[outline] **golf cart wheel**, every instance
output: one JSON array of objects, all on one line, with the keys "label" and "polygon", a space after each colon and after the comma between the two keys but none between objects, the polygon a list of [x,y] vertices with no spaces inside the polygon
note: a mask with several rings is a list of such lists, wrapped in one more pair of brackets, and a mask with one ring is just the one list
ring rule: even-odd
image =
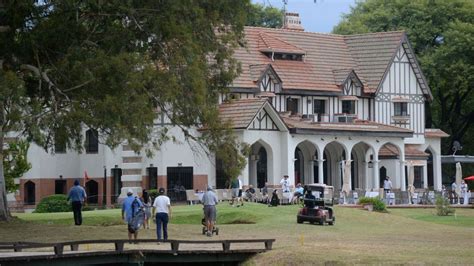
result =
[{"label": "golf cart wheel", "polygon": [[324,225],[326,221],[325,220],[324,218],[321,218],[319,222],[319,225]]},{"label": "golf cart wheel", "polygon": [[206,228],[203,227],[202,230],[202,234],[205,235],[206,233]]},{"label": "golf cart wheel", "polygon": [[303,219],[299,217],[297,217],[297,223],[299,224],[303,223]]},{"label": "golf cart wheel", "polygon": [[330,225],[334,225],[335,223],[335,217],[333,217],[331,222],[327,223]]}]

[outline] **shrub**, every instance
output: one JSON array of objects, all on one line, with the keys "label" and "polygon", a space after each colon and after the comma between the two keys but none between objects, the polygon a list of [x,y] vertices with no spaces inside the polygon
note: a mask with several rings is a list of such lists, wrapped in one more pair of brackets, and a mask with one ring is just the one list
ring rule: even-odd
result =
[{"label": "shrub", "polygon": [[447,216],[455,213],[455,209],[451,207],[447,198],[439,196],[436,196],[436,201],[435,201],[437,213],[438,216]]},{"label": "shrub", "polygon": [[43,198],[37,206],[35,211],[33,212],[37,213],[41,213],[62,212],[67,212],[72,211],[72,209],[71,205],[67,200],[67,196],[62,194],[57,194],[55,195],[48,196],[44,198]]},{"label": "shrub", "polygon": [[363,197],[359,198],[359,204],[361,205],[372,204],[375,211],[383,212],[386,211],[386,206],[384,202],[379,198],[377,197],[373,198],[369,197]]},{"label": "shrub", "polygon": [[152,204],[157,196],[158,198],[159,193],[158,195],[158,190],[156,189],[150,189],[152,190],[148,190],[149,195],[151,198],[152,202]]}]

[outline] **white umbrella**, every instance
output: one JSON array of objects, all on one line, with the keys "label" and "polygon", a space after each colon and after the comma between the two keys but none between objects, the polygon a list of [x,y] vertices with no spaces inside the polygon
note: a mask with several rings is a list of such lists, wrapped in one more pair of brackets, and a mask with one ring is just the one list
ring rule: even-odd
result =
[{"label": "white umbrella", "polygon": [[457,186],[456,187],[456,194],[459,195],[460,195],[460,188],[462,177],[462,170],[461,163],[459,162],[456,163],[456,168],[455,181]]},{"label": "white umbrella", "polygon": [[344,166],[343,181],[342,192],[346,193],[345,194],[346,196],[350,192],[350,188],[351,170],[351,164],[352,160],[346,160]]}]

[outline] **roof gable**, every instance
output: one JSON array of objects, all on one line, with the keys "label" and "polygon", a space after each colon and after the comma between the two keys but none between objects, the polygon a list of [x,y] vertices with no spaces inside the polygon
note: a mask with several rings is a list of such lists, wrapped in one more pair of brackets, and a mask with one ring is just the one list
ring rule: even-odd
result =
[{"label": "roof gable", "polygon": [[[336,82],[337,85],[345,90],[350,88],[347,83],[350,81],[356,85],[358,87],[363,89],[363,83],[353,69],[342,69],[338,70],[333,71]],[[348,95],[350,94],[346,91],[345,93],[343,90],[343,94]]]},{"label": "roof gable", "polygon": [[235,129],[247,129],[270,130],[288,131],[286,126],[276,111],[271,105],[266,98],[252,98],[248,99],[243,99],[221,104],[219,107],[219,117],[225,122],[230,122],[232,127]]},{"label": "roof gable", "polygon": [[427,100],[431,101],[433,98],[431,91],[419,65],[417,61],[410,43],[405,33],[403,33],[403,37],[400,42],[400,43],[394,52],[392,57],[387,67],[381,80],[380,81],[376,91],[375,92],[376,94],[382,89],[383,83],[389,71],[391,66],[395,60],[400,49],[403,49],[404,53],[400,59],[407,58],[410,65],[418,83],[423,94]]},{"label": "roof gable", "polygon": [[355,61],[357,65],[356,69],[358,74],[364,81],[364,92],[368,93],[372,93],[376,92],[385,76],[387,68],[389,67],[403,39],[404,33],[405,32],[398,31],[394,32],[386,32],[354,35],[344,36],[344,39],[350,51],[351,56]]},{"label": "roof gable", "polygon": [[405,33],[404,39],[402,43],[402,45],[405,50],[406,56],[407,56],[412,68],[415,73],[418,82],[425,96],[429,101],[433,101],[433,96],[430,89],[427,81],[424,75],[414,54],[414,51]]},{"label": "roof gable", "polygon": [[297,54],[305,54],[305,51],[292,44],[289,43],[269,34],[264,32],[260,32],[259,34],[258,47],[260,52],[274,52],[278,53]]}]

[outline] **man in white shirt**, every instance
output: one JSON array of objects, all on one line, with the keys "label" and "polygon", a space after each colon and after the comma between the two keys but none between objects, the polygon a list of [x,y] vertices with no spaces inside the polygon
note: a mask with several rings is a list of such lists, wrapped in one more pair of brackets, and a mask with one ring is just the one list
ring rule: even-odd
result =
[{"label": "man in white shirt", "polygon": [[[170,200],[165,194],[165,188],[159,188],[159,196],[155,200],[153,206],[153,216],[156,221],[157,229],[157,240],[160,241],[164,240],[165,242],[168,238],[168,234],[167,229],[168,222],[171,217],[171,213]],[[161,231],[163,228],[163,240],[161,237]],[[156,211],[156,216],[154,215]]]},{"label": "man in white shirt", "polygon": [[386,176],[386,177],[384,181],[384,191],[386,194],[391,192],[392,187],[392,183],[389,176]]},{"label": "man in white shirt", "polygon": [[289,177],[288,175],[284,175],[283,179],[280,182],[280,183],[282,190],[283,193],[289,193],[290,191],[290,184]]}]

